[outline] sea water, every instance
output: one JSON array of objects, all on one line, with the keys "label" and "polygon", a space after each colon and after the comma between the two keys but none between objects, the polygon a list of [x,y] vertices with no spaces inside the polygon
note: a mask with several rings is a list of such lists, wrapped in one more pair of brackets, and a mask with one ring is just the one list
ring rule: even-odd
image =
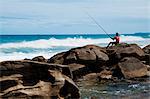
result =
[{"label": "sea water", "polygon": [[[79,34],[75,34],[73,35],[0,35],[0,61],[24,59],[26,58],[31,59],[36,56],[43,56],[48,59],[49,58],[56,54],[61,52],[66,51],[72,48],[77,47],[83,46],[89,44],[93,44],[104,47],[111,41],[113,41],[105,34],[91,34],[83,35]],[[150,83],[148,82],[127,83],[123,82],[124,83],[118,82],[120,83],[111,83],[101,84],[97,82],[90,82],[82,81],[77,83],[79,87],[81,94],[81,99],[121,99],[137,99],[139,98],[146,99],[150,98]],[[137,33],[133,34],[122,34],[120,35],[121,39],[121,42],[128,43],[135,43],[142,47],[146,46],[146,45],[150,44],[150,33]],[[111,34],[110,36],[112,37],[115,35]]]},{"label": "sea water", "polygon": [[[89,44],[93,44],[98,45],[104,47],[111,41],[113,41],[105,34],[78,34],[68,35],[64,34],[66,35],[0,35],[0,61],[11,60],[15,60],[28,58],[30,59],[36,56],[43,56],[48,59],[57,53],[61,52],[66,51],[72,48],[77,47],[83,46]],[[121,42],[130,43],[136,43],[140,46],[143,47],[146,45],[150,44],[150,33],[137,33],[133,34],[122,34],[120,35],[121,39]],[[109,35],[112,37],[115,35],[113,34]]]},{"label": "sea water", "polygon": [[78,85],[80,89],[80,91],[82,95],[81,94],[81,99],[150,99],[150,83],[148,82],[136,81],[138,82],[124,82],[108,83],[102,83],[104,84],[97,82],[82,81],[78,83]]}]

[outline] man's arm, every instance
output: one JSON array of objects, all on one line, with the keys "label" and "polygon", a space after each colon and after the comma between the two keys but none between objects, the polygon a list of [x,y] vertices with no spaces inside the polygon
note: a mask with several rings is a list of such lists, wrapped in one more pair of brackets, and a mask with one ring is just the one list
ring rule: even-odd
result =
[{"label": "man's arm", "polygon": [[113,38],[111,37],[112,40],[116,39],[114,38],[116,37]]}]

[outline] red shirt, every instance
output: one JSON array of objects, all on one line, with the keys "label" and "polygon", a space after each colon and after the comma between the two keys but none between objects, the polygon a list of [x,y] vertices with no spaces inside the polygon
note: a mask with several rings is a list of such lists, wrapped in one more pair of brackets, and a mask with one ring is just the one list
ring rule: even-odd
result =
[{"label": "red shirt", "polygon": [[114,38],[118,44],[120,41],[120,37],[119,36],[115,36]]}]

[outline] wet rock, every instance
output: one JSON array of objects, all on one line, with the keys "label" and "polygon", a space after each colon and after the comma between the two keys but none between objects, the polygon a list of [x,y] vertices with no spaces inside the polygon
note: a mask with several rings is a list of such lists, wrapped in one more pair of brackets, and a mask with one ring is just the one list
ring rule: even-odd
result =
[{"label": "wet rock", "polygon": [[144,47],[143,50],[145,53],[144,59],[143,59],[146,63],[144,64],[150,65],[150,45],[148,45]]},{"label": "wet rock", "polygon": [[146,46],[143,48],[143,50],[146,54],[150,54],[150,44]]},{"label": "wet rock", "polygon": [[144,59],[143,59],[145,62],[145,64],[150,65],[150,54],[145,54]]},{"label": "wet rock", "polygon": [[35,57],[31,60],[34,61],[43,62],[47,62],[47,60],[42,56],[39,56]]},{"label": "wet rock", "polygon": [[127,57],[135,57],[139,59],[143,59],[143,58],[145,55],[143,50],[136,44],[128,44],[122,43],[124,44],[121,44],[117,46],[112,46],[108,48],[107,49],[108,54],[110,59],[109,61],[110,65],[118,63],[122,58]]},{"label": "wet rock", "polygon": [[89,45],[85,46],[76,48],[74,48],[66,52],[61,53],[57,54],[51,58],[50,58],[48,62],[51,63],[67,64],[77,63],[80,64],[85,64],[83,65],[94,63],[104,64],[105,62],[109,60],[109,58],[106,53],[106,50],[105,49],[95,45]]},{"label": "wet rock", "polygon": [[89,81],[98,81],[96,82],[101,81],[107,80],[105,81],[113,79],[112,78],[112,72],[107,70],[102,70],[101,72],[97,73],[90,73],[84,76],[83,77],[84,80]]},{"label": "wet rock", "polygon": [[41,62],[31,61],[26,60],[22,60],[20,61],[8,61],[0,62],[0,72],[1,70],[0,76],[15,74],[16,73],[17,75],[17,73],[21,74],[26,75],[26,77],[40,78],[40,77],[42,78],[47,76],[43,75],[50,69],[51,70],[57,70],[68,76],[72,75],[69,73],[71,73],[69,67],[66,65],[54,64],[50,64]]},{"label": "wet rock", "polygon": [[146,65],[142,63],[139,59],[132,57],[127,57],[123,58],[118,64],[118,67],[116,69],[117,72],[113,72],[117,74],[117,73],[121,74],[117,76],[122,76],[127,79],[133,78],[146,76],[147,74],[147,69]]},{"label": "wet rock", "polygon": [[101,71],[99,75],[99,79],[105,80],[104,79],[106,80],[111,79],[112,79],[112,71],[104,70],[102,71]]},{"label": "wet rock", "polygon": [[32,61],[31,60],[31,59],[25,58],[24,60]]},{"label": "wet rock", "polygon": [[[68,66],[65,65],[51,64],[40,62],[23,60],[21,61],[9,61],[1,62],[0,65],[1,68],[0,83],[2,86],[0,92],[0,98],[44,98],[48,99],[55,98],[67,98],[69,97],[78,99],[80,96],[79,90],[75,83],[68,77],[66,75],[70,74],[65,74],[69,70]],[[63,75],[64,72],[65,75]]]},{"label": "wet rock", "polygon": [[0,78],[0,83],[1,89],[0,87],[0,92],[5,90],[9,88],[17,85],[18,83],[14,80],[1,80]]},{"label": "wet rock", "polygon": [[61,52],[63,53],[59,53],[55,55],[49,59],[48,60],[47,62],[50,63],[59,64],[63,64],[64,62],[64,58],[65,52]]},{"label": "wet rock", "polygon": [[67,62],[67,64],[71,62],[72,63],[76,63],[83,64],[87,65],[86,64],[96,63],[103,64],[107,61],[109,60],[108,55],[107,57],[106,51],[105,49],[94,45],[88,45],[86,46],[72,49],[68,52],[67,53],[65,61],[66,64]]},{"label": "wet rock", "polygon": [[75,79],[79,77],[79,78],[89,73],[93,72],[97,72],[101,71],[102,66],[104,66],[109,59],[109,57],[107,55],[106,49],[95,45],[89,45],[85,46],[76,48],[74,48],[66,52],[60,53],[55,55],[47,61],[49,62],[47,63],[63,64],[68,65],[72,74],[73,79]]},{"label": "wet rock", "polygon": [[62,97],[73,98],[77,99],[81,97],[80,96],[79,90],[75,83],[72,81],[74,80],[72,80],[68,77],[64,75],[61,74],[61,72],[52,70],[49,70],[50,74],[50,77],[54,79],[55,83],[53,84],[58,84],[56,85],[63,83],[64,83],[59,92],[60,96]]},{"label": "wet rock", "polygon": [[82,76],[87,74],[90,73],[90,70],[87,66],[79,64],[72,63],[74,64],[70,64],[68,65],[70,70],[72,73],[72,79],[75,80],[82,77]]},{"label": "wet rock", "polygon": [[98,82],[99,80],[99,73],[90,73],[88,74],[84,76],[83,75],[83,80],[90,82]]},{"label": "wet rock", "polygon": [[150,65],[146,65],[147,67],[147,76],[150,77]]}]

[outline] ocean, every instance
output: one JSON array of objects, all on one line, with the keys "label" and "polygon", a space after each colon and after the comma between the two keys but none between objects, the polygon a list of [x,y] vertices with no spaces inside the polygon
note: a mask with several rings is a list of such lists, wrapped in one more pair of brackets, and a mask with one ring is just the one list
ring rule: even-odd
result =
[{"label": "ocean", "polygon": [[[93,44],[104,47],[111,41],[113,41],[105,34],[89,34],[83,35],[79,34],[76,34],[72,35],[0,35],[0,61],[13,60],[17,60],[24,59],[26,58],[31,59],[36,56],[43,56],[47,59],[60,52],[66,51],[72,48],[82,46],[89,44]],[[99,82],[93,83],[95,82],[90,82],[82,81],[77,83],[79,87],[81,94],[81,99],[92,99],[91,97],[93,97],[93,99],[139,99],[140,98],[145,99],[149,99],[150,95],[150,86],[149,82],[141,82],[143,81],[129,83],[125,82],[111,83],[100,84]],[[136,33],[132,34],[122,34],[120,35],[121,39],[121,42],[128,43],[135,43],[142,47],[146,46],[146,45],[150,44],[150,33]],[[114,33],[109,36],[114,37]]]},{"label": "ocean", "polygon": [[[113,41],[105,34],[74,34],[70,35],[64,34],[66,35],[0,35],[0,61],[11,60],[17,60],[24,59],[26,58],[31,59],[36,56],[43,56],[48,59],[57,53],[61,52],[66,51],[72,48],[82,46],[89,44],[93,44],[104,47],[111,41]],[[132,34],[122,34],[120,35],[121,39],[121,42],[130,43],[136,43],[140,46],[143,47],[146,45],[150,44],[150,33],[136,33]],[[113,35],[115,34],[110,34],[111,37],[115,36]]]}]

